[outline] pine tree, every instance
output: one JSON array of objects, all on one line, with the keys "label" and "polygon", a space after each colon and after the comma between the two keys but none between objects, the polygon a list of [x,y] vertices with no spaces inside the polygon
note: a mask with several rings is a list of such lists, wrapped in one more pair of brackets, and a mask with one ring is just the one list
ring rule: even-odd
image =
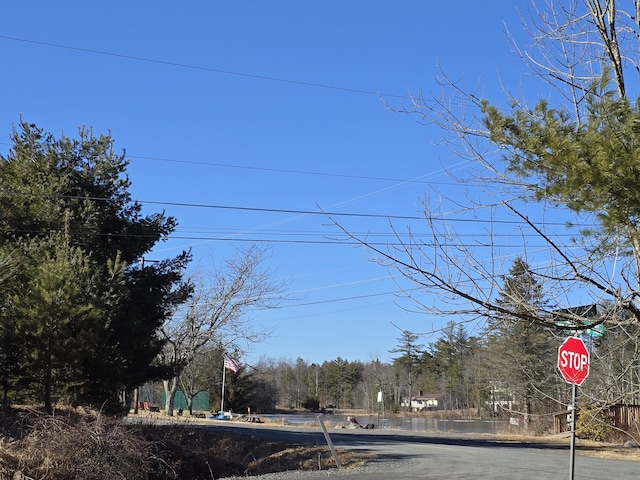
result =
[{"label": "pine tree", "polygon": [[161,213],[142,216],[142,205],[132,200],[129,191],[130,183],[126,175],[127,159],[114,152],[111,137],[80,129],[77,140],[62,136],[58,139],[33,125],[22,122],[12,135],[13,145],[7,156],[0,156],[0,251],[10,252],[19,261],[20,272],[14,280],[17,291],[4,314],[13,336],[18,336],[26,350],[13,366],[22,370],[20,393],[42,400],[49,410],[58,398],[100,406],[118,399],[119,394],[163,373],[156,360],[163,346],[158,331],[164,320],[191,292],[191,286],[183,282],[182,275],[189,259],[187,252],[144,268],[141,261],[157,242],[164,239],[175,229],[176,220]]},{"label": "pine tree", "polygon": [[471,364],[473,339],[469,337],[463,325],[450,321],[443,330],[441,338],[433,346],[433,358],[436,370],[440,378],[440,389],[448,394],[444,404],[449,408],[461,408],[468,407],[470,402],[470,387],[469,375]]},{"label": "pine tree", "polygon": [[[536,407],[540,408],[554,384],[554,370],[555,348],[551,333],[538,322],[527,322],[515,316],[503,314],[488,319],[487,334],[487,343],[491,358],[489,378],[493,380],[493,388],[500,394],[513,395],[520,408],[525,430],[529,428],[531,417]],[[542,285],[536,280],[529,267],[521,258],[517,258],[513,263],[507,275],[503,276],[503,285],[496,302],[507,310],[517,313],[542,311],[546,306]]]},{"label": "pine tree", "polygon": [[18,273],[18,264],[7,252],[0,250],[0,384],[2,391],[2,405],[6,408],[9,404],[9,393],[14,387],[23,367],[21,360],[24,349],[16,333],[16,322],[11,313],[13,293],[16,285],[15,279]]},{"label": "pine tree", "polygon": [[411,404],[413,396],[413,385],[419,369],[420,360],[424,346],[416,343],[419,336],[407,330],[403,330],[401,336],[398,340],[398,346],[390,351],[390,353],[400,353],[401,355],[393,359],[394,367],[407,374],[408,396],[408,410],[411,411]]},{"label": "pine tree", "polygon": [[27,282],[24,286],[29,295],[16,295],[13,300],[20,327],[18,333],[30,355],[23,359],[23,369],[31,377],[24,382],[36,386],[42,396],[46,411],[53,412],[53,393],[59,398],[67,398],[73,402],[79,389],[86,380],[83,374],[83,368],[95,355],[93,348],[100,343],[101,335],[98,327],[94,298],[97,291],[92,283],[94,271],[81,249],[69,245],[68,241],[55,235],[48,239],[28,239],[23,264],[31,271]]}]

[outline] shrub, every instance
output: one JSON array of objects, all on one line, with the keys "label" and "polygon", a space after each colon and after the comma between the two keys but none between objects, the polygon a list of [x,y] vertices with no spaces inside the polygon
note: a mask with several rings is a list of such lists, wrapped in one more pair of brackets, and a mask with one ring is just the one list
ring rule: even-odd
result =
[{"label": "shrub", "polygon": [[113,479],[147,479],[153,468],[152,461],[153,445],[131,434],[126,426],[117,420],[103,415],[91,416],[65,415],[47,415],[33,413],[37,418],[27,420],[32,426],[20,442],[17,454],[20,472],[28,477],[41,478],[102,480]]},{"label": "shrub", "polygon": [[[26,480],[31,479],[82,480],[178,480],[224,478],[231,476],[257,475],[286,470],[334,468],[334,463],[327,446],[308,447],[247,436],[239,436],[187,424],[166,426],[149,423],[124,423],[121,419],[69,410],[51,415],[36,411],[23,409],[21,414],[0,415],[0,479]],[[347,468],[361,466],[367,455],[340,452],[341,464]]]},{"label": "shrub", "polygon": [[302,403],[302,407],[307,410],[312,411],[318,411],[320,407],[320,402],[318,397],[316,396],[308,396]]},{"label": "shrub", "polygon": [[609,418],[604,411],[595,406],[580,406],[576,422],[576,436],[580,438],[598,441],[602,441],[607,440],[611,436],[613,429]]}]

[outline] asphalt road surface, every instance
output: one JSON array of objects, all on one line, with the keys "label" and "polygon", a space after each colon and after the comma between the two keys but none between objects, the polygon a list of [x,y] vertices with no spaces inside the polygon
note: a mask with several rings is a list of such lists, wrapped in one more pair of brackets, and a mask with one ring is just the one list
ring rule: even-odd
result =
[{"label": "asphalt road surface", "polygon": [[[488,437],[435,433],[411,433],[357,429],[330,429],[329,434],[335,447],[342,449],[360,449],[377,454],[380,459],[364,469],[315,472],[292,472],[284,474],[273,474],[250,478],[271,479],[295,479],[346,478],[357,480],[459,479],[504,479],[515,480],[550,479],[570,479],[570,454],[569,445],[552,445],[541,443],[523,444],[492,440]],[[259,438],[316,445],[327,445],[321,429],[247,425],[223,422],[201,426],[231,433],[252,435]],[[623,480],[640,478],[640,463],[627,461],[598,459],[580,455],[579,447],[576,451],[573,479]]]}]

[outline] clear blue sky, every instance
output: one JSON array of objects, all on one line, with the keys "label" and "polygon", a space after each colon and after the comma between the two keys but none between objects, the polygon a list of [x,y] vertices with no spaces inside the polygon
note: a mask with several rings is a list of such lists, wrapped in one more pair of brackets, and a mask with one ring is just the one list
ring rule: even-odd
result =
[{"label": "clear blue sky", "polygon": [[[518,89],[522,71],[505,38],[504,24],[519,32],[517,8],[528,4],[527,0],[482,2],[467,0],[455,2],[355,0],[345,1],[114,1],[107,2],[49,1],[3,2],[0,8],[0,152],[7,153],[11,128],[21,117],[57,135],[75,136],[79,125],[91,126],[97,133],[111,131],[118,149],[125,149],[131,161],[132,194],[150,212],[164,209],[180,222],[175,236],[153,253],[159,257],[192,247],[195,261],[206,262],[212,255],[220,261],[249,240],[266,241],[272,255],[268,263],[294,298],[277,310],[252,312],[253,320],[274,331],[270,338],[255,346],[245,360],[251,363],[261,356],[318,362],[335,359],[388,361],[402,329],[424,333],[441,327],[449,319],[408,312],[412,303],[397,296],[400,290],[390,271],[372,262],[364,251],[332,241],[339,233],[324,216],[293,212],[318,211],[417,217],[421,214],[420,198],[432,191],[455,192],[456,187],[442,170],[461,161],[436,143],[443,134],[435,127],[421,124],[418,117],[392,113],[382,105],[378,94],[398,106],[406,94],[437,92],[438,64],[453,77],[491,97],[501,99],[499,78]],[[389,241],[387,221],[357,216],[343,218],[347,228]],[[410,219],[393,221],[398,225],[425,230],[425,223]],[[437,340],[435,335],[422,338],[424,344]]]}]

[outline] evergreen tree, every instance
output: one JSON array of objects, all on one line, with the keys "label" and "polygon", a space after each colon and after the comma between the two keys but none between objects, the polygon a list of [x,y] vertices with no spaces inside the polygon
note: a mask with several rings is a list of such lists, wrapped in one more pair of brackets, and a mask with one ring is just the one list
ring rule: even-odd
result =
[{"label": "evergreen tree", "polygon": [[440,376],[440,390],[446,392],[445,404],[447,408],[463,408],[468,406],[470,401],[470,386],[468,381],[471,355],[472,357],[471,340],[463,325],[450,321],[443,331],[441,338],[437,340],[433,346],[433,358],[436,370]]},{"label": "evergreen tree", "polygon": [[23,367],[30,377],[26,382],[36,386],[42,396],[46,411],[53,412],[53,391],[57,392],[57,397],[75,396],[87,380],[83,374],[83,369],[96,354],[95,348],[99,343],[99,331],[94,326],[96,322],[94,272],[89,261],[80,248],[70,246],[67,239],[54,234],[47,239],[41,238],[30,239],[25,242],[23,266],[28,273],[25,289],[30,295],[14,295],[13,302],[19,322],[19,334],[29,355],[23,359]]},{"label": "evergreen tree", "polygon": [[[546,399],[555,392],[553,388],[556,384],[553,367],[556,357],[556,343],[552,341],[551,332],[538,322],[527,322],[513,315],[503,314],[488,319],[487,336],[491,372],[489,376],[492,380],[494,389],[503,394],[512,395],[520,407],[525,430],[529,427],[531,416],[536,409],[540,410]],[[546,306],[542,285],[536,280],[527,264],[520,258],[516,258],[507,275],[503,276],[503,285],[496,302],[507,310],[517,313],[542,311]]]},{"label": "evergreen tree", "polygon": [[631,249],[636,258],[640,258],[640,193],[637,187],[640,177],[640,163],[637,155],[640,150],[640,106],[608,89],[610,82],[606,72],[600,82],[595,83],[586,95],[586,118],[575,118],[563,107],[553,108],[543,99],[532,109],[516,106],[508,114],[484,101],[482,106],[491,141],[506,151],[506,172],[526,181],[534,198],[548,200],[557,205],[563,205],[578,213],[594,214],[600,228],[583,230],[585,234],[599,238],[601,248],[620,248],[620,243]]},{"label": "evergreen tree", "polygon": [[6,252],[0,250],[0,385],[2,389],[2,403],[5,408],[9,406],[9,392],[15,388],[15,382],[19,378],[22,367],[21,359],[24,349],[17,335],[15,318],[11,313],[13,293],[16,285],[15,279],[18,273],[18,263]]},{"label": "evergreen tree", "polygon": [[363,368],[362,363],[357,361],[351,362],[338,356],[336,359],[330,362],[324,362],[322,367],[325,372],[328,392],[336,407],[341,408],[353,408],[355,403],[354,394],[357,387],[362,378]]},{"label": "evergreen tree", "polygon": [[429,350],[425,350],[421,354],[419,361],[420,368],[418,384],[420,389],[431,394],[435,394],[439,392],[438,383],[438,373],[435,360],[433,355]]},{"label": "evergreen tree", "polygon": [[419,336],[407,330],[403,330],[401,336],[398,340],[398,346],[394,349],[390,350],[390,353],[400,353],[401,355],[393,359],[393,363],[396,368],[407,374],[408,396],[408,410],[411,411],[411,405],[413,394],[413,384],[419,369],[421,355],[424,346],[416,343]]},{"label": "evergreen tree", "polygon": [[142,216],[142,205],[131,200],[126,169],[128,162],[124,156],[115,154],[111,137],[80,129],[78,139],[56,138],[33,125],[22,122],[12,135],[13,145],[7,156],[0,156],[0,251],[10,251],[20,262],[20,273],[15,280],[19,292],[4,313],[13,323],[11,334],[19,336],[26,349],[20,361],[24,375],[20,380],[38,388],[32,391],[50,409],[58,397],[99,406],[117,399],[121,391],[131,389],[163,370],[155,363],[163,344],[157,333],[163,321],[190,293],[190,286],[181,280],[189,257],[186,252],[151,266],[142,266],[141,261],[157,242],[164,239],[175,229],[176,220],[161,213]]}]

